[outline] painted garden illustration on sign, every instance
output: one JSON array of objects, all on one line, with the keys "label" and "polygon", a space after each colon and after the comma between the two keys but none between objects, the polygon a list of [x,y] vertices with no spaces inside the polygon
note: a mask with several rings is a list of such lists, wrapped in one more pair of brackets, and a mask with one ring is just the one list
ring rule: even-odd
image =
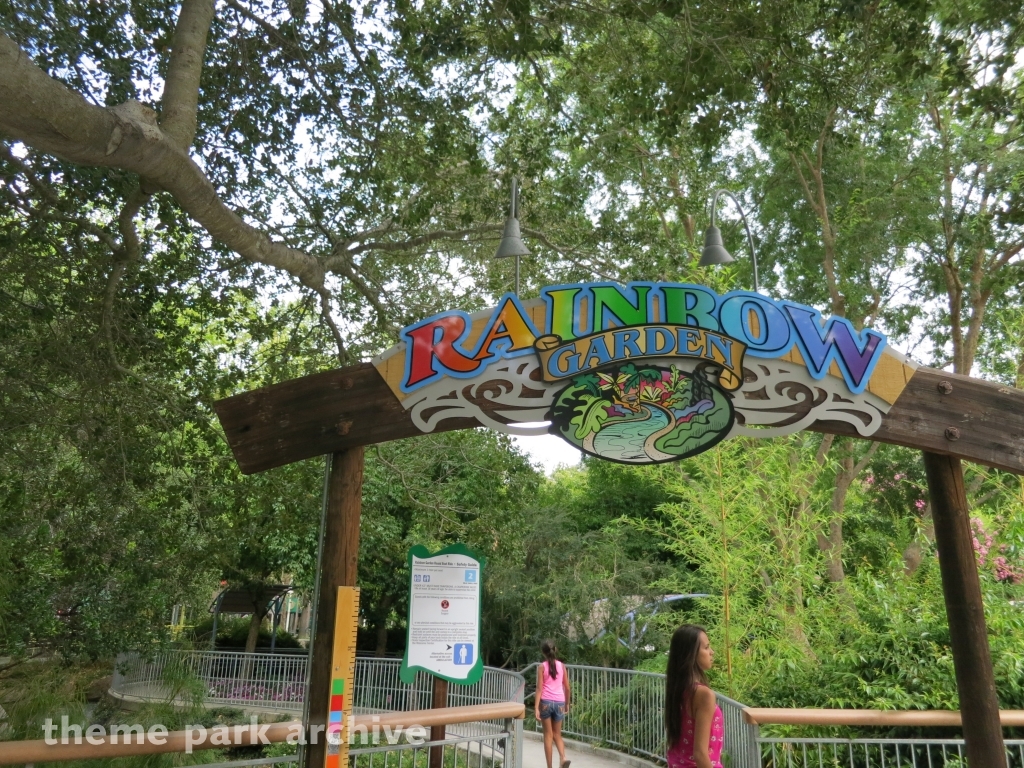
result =
[{"label": "painted garden illustration on sign", "polygon": [[668,368],[628,364],[605,372],[587,373],[572,379],[570,384],[556,395],[552,410],[552,430],[588,454],[623,463],[657,463],[680,459],[706,450],[725,437],[732,425],[734,416],[731,400],[726,393],[711,383],[700,368],[689,374],[672,365]]}]

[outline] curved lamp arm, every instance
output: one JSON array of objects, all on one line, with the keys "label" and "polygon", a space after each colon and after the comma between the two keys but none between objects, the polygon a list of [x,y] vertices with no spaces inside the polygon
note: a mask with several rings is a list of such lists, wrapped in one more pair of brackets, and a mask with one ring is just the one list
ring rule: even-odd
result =
[{"label": "curved lamp arm", "polygon": [[746,233],[753,263],[754,291],[759,293],[759,283],[757,259],[752,234],[742,207],[738,199],[730,191],[723,189],[719,189],[714,193],[711,206],[711,225],[714,226],[716,222],[716,208],[719,197],[725,195],[733,201],[740,214]]}]

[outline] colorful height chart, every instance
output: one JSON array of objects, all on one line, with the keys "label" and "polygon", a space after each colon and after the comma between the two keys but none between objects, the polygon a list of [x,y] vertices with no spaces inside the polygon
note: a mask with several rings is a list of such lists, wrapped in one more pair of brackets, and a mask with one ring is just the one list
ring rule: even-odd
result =
[{"label": "colorful height chart", "polygon": [[338,587],[332,658],[330,698],[327,728],[327,744],[325,768],[347,768],[349,745],[347,718],[354,713],[353,704],[354,678],[359,598],[359,588],[342,586]]}]

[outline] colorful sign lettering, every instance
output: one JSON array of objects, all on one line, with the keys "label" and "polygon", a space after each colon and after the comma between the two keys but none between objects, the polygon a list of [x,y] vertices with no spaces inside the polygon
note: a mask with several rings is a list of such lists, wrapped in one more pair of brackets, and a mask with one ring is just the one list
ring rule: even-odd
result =
[{"label": "colorful sign lettering", "polygon": [[506,293],[493,310],[472,315],[457,310],[440,313],[402,330],[402,343],[373,362],[421,430],[430,431],[444,419],[471,417],[490,427],[514,434],[553,433],[591,455],[627,463],[657,463],[691,456],[732,435],[773,436],[801,430],[817,419],[846,421],[865,437],[873,432],[916,366],[887,345],[885,335],[871,329],[858,330],[844,318],[825,318],[811,307],[742,290],[720,295],[699,284],[635,283],[622,286],[611,283],[586,283],[547,287],[531,302]]}]

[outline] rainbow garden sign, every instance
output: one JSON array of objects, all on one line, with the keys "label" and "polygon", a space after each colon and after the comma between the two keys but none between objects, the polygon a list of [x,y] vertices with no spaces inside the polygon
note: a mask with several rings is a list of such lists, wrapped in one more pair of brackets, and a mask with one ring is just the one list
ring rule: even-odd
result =
[{"label": "rainbow garden sign", "polygon": [[668,283],[582,283],[543,288],[540,298],[523,302],[509,292],[493,310],[470,314],[457,310],[443,312],[402,329],[402,342],[372,362],[420,432],[432,432],[446,419],[467,418],[507,434],[557,434],[576,448],[603,459],[630,464],[662,463],[697,454],[734,435],[772,437],[797,432],[820,420],[848,423],[863,438],[873,434],[917,367],[887,345],[885,335],[870,329],[857,330],[845,318],[825,318],[811,307],[742,290],[720,295],[700,285]]}]

